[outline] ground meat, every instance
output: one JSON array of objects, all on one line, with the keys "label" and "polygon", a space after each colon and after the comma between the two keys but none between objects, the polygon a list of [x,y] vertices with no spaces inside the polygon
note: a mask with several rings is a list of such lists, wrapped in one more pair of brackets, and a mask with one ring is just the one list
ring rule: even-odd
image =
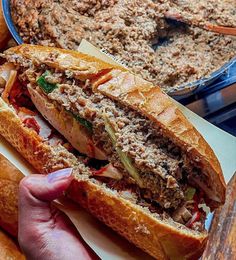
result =
[{"label": "ground meat", "polygon": [[[175,212],[172,208],[167,210],[164,208],[169,208],[174,206],[176,202],[175,200],[179,198],[178,191],[175,189],[178,185],[175,178],[165,173],[161,178],[157,175],[145,174],[141,172],[143,178],[147,184],[145,189],[141,188],[136,184],[129,180],[130,176],[125,176],[120,180],[116,180],[109,178],[97,176],[93,174],[93,169],[100,169],[107,164],[107,161],[99,161],[95,159],[86,157],[78,153],[53,129],[49,138],[43,142],[50,145],[51,153],[51,157],[46,166],[45,164],[45,169],[53,169],[55,170],[67,167],[73,167],[73,174],[80,179],[90,179],[94,183],[99,184],[121,197],[129,201],[134,204],[139,205],[153,217],[167,221],[176,226],[177,222],[182,224],[182,218],[175,217]],[[141,116],[140,121],[137,115],[132,110],[131,112],[107,100],[105,103],[106,109],[110,108],[110,115],[114,117],[115,110],[119,117],[120,129],[126,126],[124,113],[127,113],[128,118],[126,121],[132,123],[132,117],[134,118],[133,122],[135,123],[133,129],[127,124],[131,132],[138,126],[138,131],[142,131],[142,127],[149,123]],[[157,135],[158,140],[162,140],[159,148],[157,143],[157,149],[164,149],[163,157],[165,153],[166,158],[159,158],[161,164],[161,159],[172,160],[180,157],[180,151],[172,148],[174,145]],[[69,88],[76,87],[70,80],[65,80],[64,75],[60,73],[53,73],[50,78],[51,82],[57,83],[60,82],[64,82],[63,91],[69,87],[64,83],[66,82],[71,84]],[[42,69],[37,72],[31,63],[31,67],[18,77],[24,79],[24,84],[27,79],[27,75],[30,76],[28,80],[33,79],[32,75],[34,74],[38,75],[43,73]],[[87,99],[94,102],[93,104],[96,109],[97,115],[99,115],[99,109],[102,107],[97,105],[101,102],[102,96],[98,95],[95,97],[92,96],[92,100]],[[201,217],[200,221],[193,224],[191,228],[199,231],[203,230],[204,217]],[[161,196],[158,196],[159,205],[155,200],[155,196],[149,194],[154,187]],[[188,218],[188,217],[185,212],[183,216],[185,222]],[[81,91],[82,96],[86,96],[86,92]],[[67,102],[68,107],[70,107],[71,103]],[[177,201],[176,207],[179,206],[179,202]],[[180,187],[186,189],[185,185]],[[155,148],[153,146],[153,152],[155,152]],[[167,161],[165,165],[169,165]],[[35,78],[32,82],[35,83]],[[149,125],[150,129],[153,126]],[[151,132],[149,136],[153,135]],[[102,100],[106,100],[104,97]],[[121,137],[123,135],[119,133]],[[185,190],[179,190],[182,192]],[[200,202],[203,203],[202,199]],[[60,90],[60,85],[58,89]],[[176,222],[173,221],[174,218]]]},{"label": "ground meat", "polygon": [[211,20],[233,23],[235,12],[234,8],[229,9],[224,1],[199,1],[191,5],[191,1],[167,1],[135,0],[129,1],[125,0],[101,1],[90,0],[74,1],[69,1],[42,0],[38,1],[26,0],[23,5],[21,0],[11,0],[12,16],[21,36],[25,42],[54,46],[76,50],[83,38],[100,48],[104,49],[126,64],[134,72],[140,74],[144,78],[152,82],[168,92],[183,84],[208,76],[236,55],[236,42],[235,38],[212,33],[195,27],[177,26],[166,22],[163,14],[171,6],[177,5],[182,10],[187,10],[191,13],[195,13],[195,10],[200,11]]},{"label": "ground meat", "polygon": [[192,27],[179,26],[168,31],[168,35],[165,40],[165,43],[157,48],[156,53],[158,60],[155,66],[156,79],[163,84],[164,84],[169,91],[177,86],[187,84],[203,77],[208,77],[210,73],[219,68],[227,61],[236,55],[236,38],[212,33],[201,29]]},{"label": "ground meat", "polygon": [[[163,136],[161,131],[148,120],[136,112],[119,104],[100,94],[92,92],[90,81],[84,82],[70,78],[70,76],[51,69],[50,81],[59,86],[47,96],[55,105],[60,106],[59,111],[63,108],[84,119],[93,125],[93,143],[104,150],[109,161],[117,168],[129,176],[117,152],[117,148],[121,149],[132,162],[132,164],[138,171],[144,183],[143,190],[143,194],[147,197],[159,202],[165,208],[176,207],[183,201],[184,197],[182,185],[186,179],[187,174],[195,172],[198,176],[199,170],[195,169],[185,154],[182,154],[181,149],[172,142]],[[32,86],[38,88],[34,79],[42,75],[45,71],[50,69],[46,65],[36,67],[25,60],[19,60],[19,56],[11,57],[11,61],[19,63],[25,66],[24,71],[19,77],[25,82],[30,81]],[[116,146],[115,148],[105,128],[104,113],[114,127],[116,134]]]},{"label": "ground meat", "polygon": [[[184,197],[181,185],[179,182],[182,178],[182,174],[186,167],[191,170],[191,166],[185,164],[185,160],[182,159],[181,152],[173,143],[163,137],[159,130],[153,126],[151,122],[136,112],[125,107],[119,105],[100,94],[92,93],[89,84],[83,86],[80,82],[67,78],[59,73],[53,73],[50,77],[54,83],[58,83],[58,88],[51,92],[48,96],[53,102],[67,110],[91,122],[93,126],[93,140],[96,145],[103,148],[109,161],[123,172],[129,177],[129,175],[116,151],[117,148],[121,149],[132,161],[133,166],[137,169],[144,184],[142,188],[144,197],[151,198],[156,201],[165,208],[177,207],[183,201]],[[105,128],[104,114],[115,127],[117,141],[115,148]],[[24,73],[24,77],[32,74],[32,68]]]},{"label": "ground meat", "polygon": [[[235,0],[229,0],[225,1],[219,0],[207,0],[209,1],[203,0],[173,0],[171,1],[167,0],[163,0],[162,8],[173,13],[177,13],[181,15],[186,19],[191,21],[192,20],[199,21],[201,25],[206,23],[206,22],[222,26],[227,26],[236,27],[236,4]],[[161,0],[154,0],[155,3],[159,3]]]},{"label": "ground meat", "polygon": [[[185,202],[185,203],[179,206],[176,210],[170,209],[165,209],[161,207],[155,202],[145,198],[143,192],[137,185],[128,183],[127,180],[123,179],[119,181],[97,177],[96,183],[100,184],[107,188],[111,189],[116,195],[121,197],[133,203],[142,207],[142,209],[156,218],[163,220],[168,221],[169,224],[174,224],[179,223],[185,225],[192,219],[194,212],[194,207],[193,205],[194,201]],[[199,210],[200,214],[200,218],[191,225],[191,229],[201,232],[205,230],[204,225],[206,215],[203,211]],[[195,206],[198,208],[198,205]]]}]

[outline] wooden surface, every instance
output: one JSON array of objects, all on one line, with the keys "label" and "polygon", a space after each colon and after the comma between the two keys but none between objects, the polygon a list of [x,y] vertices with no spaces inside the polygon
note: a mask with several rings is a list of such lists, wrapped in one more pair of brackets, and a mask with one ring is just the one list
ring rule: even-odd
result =
[{"label": "wooden surface", "polygon": [[204,260],[231,260],[236,259],[236,172],[228,184],[227,189],[226,201],[224,205],[215,212],[210,232],[208,244],[206,249],[202,258]]}]

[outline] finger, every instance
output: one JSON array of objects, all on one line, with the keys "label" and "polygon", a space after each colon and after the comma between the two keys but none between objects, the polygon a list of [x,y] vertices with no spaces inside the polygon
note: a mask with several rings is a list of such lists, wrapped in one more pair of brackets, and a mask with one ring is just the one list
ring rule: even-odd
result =
[{"label": "finger", "polygon": [[63,169],[52,173],[47,175],[39,175],[41,174],[35,175],[31,175],[23,179],[20,184],[20,192],[23,191],[23,196],[26,191],[30,193],[33,197],[37,198],[41,201],[48,201],[50,202],[59,197],[60,197],[70,184],[73,178],[71,174],[72,174],[72,169],[70,168],[66,168],[68,169]]},{"label": "finger", "polygon": [[70,184],[72,179],[70,168],[65,170],[56,172],[48,175],[49,176],[37,175],[32,175],[23,179],[20,184],[19,193],[19,241],[22,248],[28,259],[51,259],[52,254],[54,259],[74,259],[71,258],[73,254],[82,257],[79,259],[90,259],[94,255],[92,251],[86,247],[69,220],[63,213],[51,206],[51,201],[61,196]]},{"label": "finger", "polygon": [[55,199],[61,196],[66,189],[70,184],[72,179],[71,175],[72,171],[71,169],[64,169],[63,171],[59,171],[48,175],[33,175],[26,177],[20,182],[19,191],[19,226],[24,228],[25,223],[27,226],[27,219],[32,223],[30,224],[47,221],[51,218],[50,202]]}]

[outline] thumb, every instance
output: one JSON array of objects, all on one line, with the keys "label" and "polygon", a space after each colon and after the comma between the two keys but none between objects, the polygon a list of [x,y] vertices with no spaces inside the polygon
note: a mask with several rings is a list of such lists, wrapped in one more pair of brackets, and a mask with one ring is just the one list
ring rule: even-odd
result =
[{"label": "thumb", "polygon": [[27,194],[39,199],[40,201],[49,202],[50,202],[59,197],[60,197],[70,184],[73,178],[71,174],[72,174],[72,169],[70,168],[66,168],[68,169],[63,169],[52,173],[47,175],[43,175],[37,174],[26,177],[21,181],[20,186],[20,195],[23,194],[22,199],[23,197],[23,201],[26,197],[32,197],[30,196],[24,196],[26,192]]},{"label": "thumb", "polygon": [[60,211],[51,205],[51,202],[55,199],[61,196],[68,187],[73,179],[72,175],[72,169],[65,169],[46,175],[33,175],[26,177],[20,182],[19,193],[19,224],[18,237],[20,245],[28,260],[29,259],[73,259],[73,255],[79,256],[79,259],[96,259],[93,252],[86,245],[67,217]]},{"label": "thumb", "polygon": [[61,196],[71,183],[72,179],[71,172],[72,174],[72,169],[68,168],[69,169],[64,169],[48,175],[33,175],[26,177],[20,182],[19,191],[19,222],[24,222],[19,225],[20,228],[28,219],[31,224],[37,223],[40,221],[46,221],[50,218],[51,214],[50,207],[50,202],[57,198]]}]

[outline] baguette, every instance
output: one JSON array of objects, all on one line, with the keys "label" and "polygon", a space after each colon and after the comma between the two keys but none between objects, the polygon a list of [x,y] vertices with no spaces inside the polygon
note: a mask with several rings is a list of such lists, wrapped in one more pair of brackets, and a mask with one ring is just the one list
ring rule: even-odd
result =
[{"label": "baguette", "polygon": [[18,187],[20,180],[25,176],[15,167],[0,153],[0,163],[1,167],[0,172],[0,226],[11,235],[14,237],[17,237],[18,231]]},{"label": "baguette", "polygon": [[25,257],[20,251],[18,247],[13,241],[10,237],[7,236],[4,232],[0,230],[0,260],[4,260],[8,259],[13,260],[24,260],[25,258]]},{"label": "baguette", "polygon": [[[203,252],[207,237],[206,230],[194,230],[191,223],[187,227],[171,217],[163,217],[166,213],[171,211],[171,207],[178,207],[177,202],[163,203],[161,196],[157,197],[158,209],[161,205],[161,214],[151,212],[149,207],[140,204],[138,199],[128,199],[123,196],[120,188],[112,187],[107,184],[107,177],[111,178],[111,172],[108,176],[103,173],[105,167],[96,172],[104,176],[94,176],[94,170],[89,165],[85,165],[86,157],[77,154],[74,150],[76,146],[68,128],[61,125],[70,125],[73,130],[74,124],[71,114],[67,115],[57,101],[53,100],[53,92],[46,95],[36,85],[42,78],[41,70],[54,70],[56,75],[67,74],[67,79],[72,77],[76,83],[86,86],[91,85],[90,94],[104,97],[101,101],[116,107],[119,112],[127,111],[139,119],[147,121],[149,126],[157,129],[164,141],[180,150],[183,160],[193,165],[197,174],[191,176],[191,171],[187,176],[191,185],[196,187],[205,203],[213,209],[224,203],[225,193],[225,184],[220,165],[212,150],[203,138],[166,95],[162,93],[160,89],[132,74],[122,67],[110,65],[92,57],[75,52],[46,47],[24,45],[7,50],[4,55],[7,61],[12,63],[19,72],[22,82],[27,81],[30,97],[36,107],[47,120],[71,142],[74,147],[69,149],[67,144],[59,142],[56,146],[52,144],[42,136],[37,128],[37,124],[26,125],[26,121],[22,121],[18,108],[12,102],[11,94],[3,92],[0,102],[0,132],[40,173],[48,173],[57,169],[68,167],[73,167],[74,179],[66,194],[73,200],[79,203],[99,219],[139,247],[157,259],[173,259],[177,258],[196,259]],[[142,192],[147,189],[146,179],[136,175],[135,168],[129,160],[131,170],[133,178],[127,177],[127,172],[121,174],[131,190],[130,194],[134,197],[138,196],[130,187],[134,187]],[[84,125],[76,128],[80,136],[92,139],[89,130],[91,122],[79,119],[79,123]],[[105,172],[112,168],[112,175],[114,178],[114,167],[110,163]],[[96,153],[85,152],[88,156],[96,158]],[[56,88],[52,78],[48,87]],[[124,153],[116,148],[117,154],[124,157]],[[109,154],[105,153],[106,160],[110,160]],[[201,182],[200,178],[207,182],[207,186]],[[62,112],[64,122],[60,122]],[[122,180],[116,182],[122,186]],[[119,176],[120,172],[116,172],[115,177]],[[154,196],[147,198],[154,201]],[[92,106],[92,102],[88,99],[88,103]],[[52,77],[47,74],[46,79]],[[71,111],[75,113],[74,106]],[[99,150],[101,146],[94,147]],[[72,100],[72,96],[67,99]]]}]

